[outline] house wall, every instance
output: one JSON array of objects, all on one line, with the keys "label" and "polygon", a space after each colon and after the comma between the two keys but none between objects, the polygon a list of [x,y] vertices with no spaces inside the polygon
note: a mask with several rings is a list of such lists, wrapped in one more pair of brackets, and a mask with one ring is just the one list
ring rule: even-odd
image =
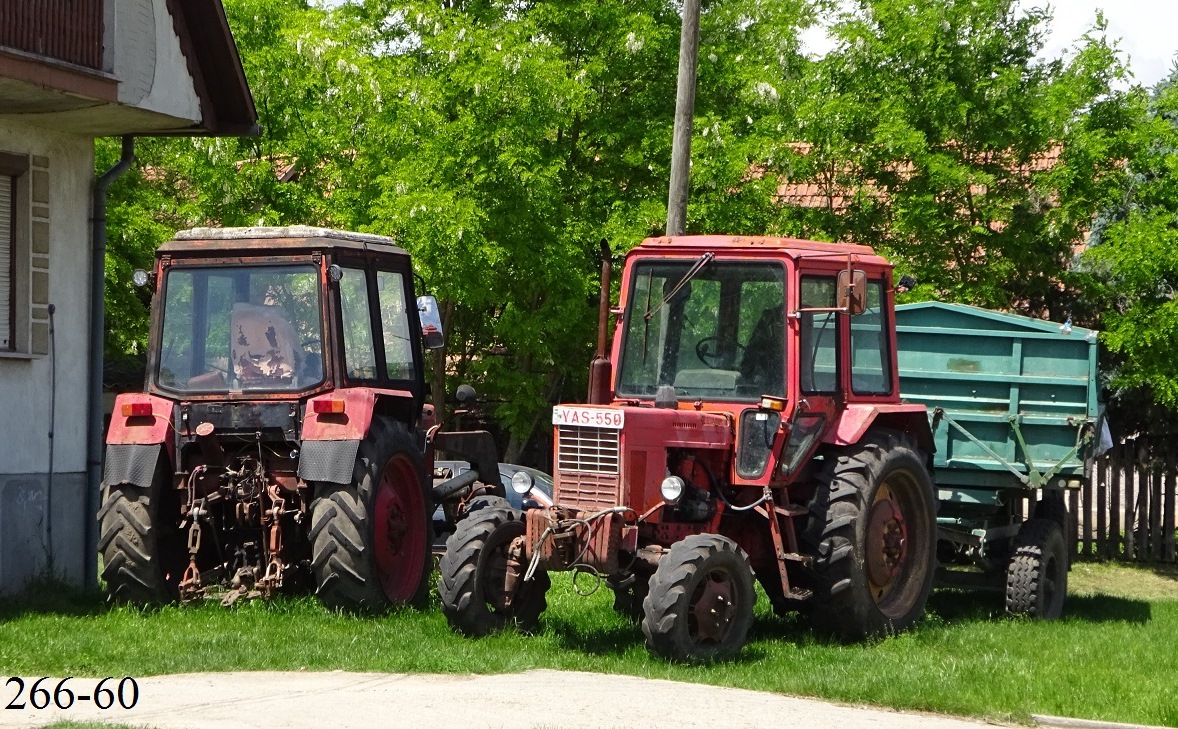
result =
[{"label": "house wall", "polygon": [[[94,161],[92,138],[0,120],[0,151],[30,156],[27,213],[18,219],[18,235],[29,241],[27,279],[18,305],[28,309],[27,345],[21,353],[0,353],[0,594],[14,591],[50,566],[67,581],[81,583],[86,559],[95,559],[84,546],[84,524],[94,516],[85,513],[85,498],[90,247],[89,220]],[[56,398],[52,477],[49,462],[50,403],[56,367]],[[53,348],[50,344],[47,303],[55,305]],[[46,518],[51,507],[53,520]]]},{"label": "house wall", "polygon": [[119,0],[115,3],[112,60],[112,72],[120,80],[118,102],[173,117],[198,122],[202,119],[200,102],[165,0]]}]

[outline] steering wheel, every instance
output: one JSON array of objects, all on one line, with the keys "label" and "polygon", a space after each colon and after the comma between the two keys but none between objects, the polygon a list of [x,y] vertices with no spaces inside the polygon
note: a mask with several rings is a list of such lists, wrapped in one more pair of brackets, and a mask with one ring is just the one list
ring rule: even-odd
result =
[{"label": "steering wheel", "polygon": [[[700,362],[712,369],[730,369],[725,364],[718,351],[714,352],[709,349],[709,344],[720,342],[720,337],[716,336],[710,336],[700,339],[695,346],[695,353]],[[743,345],[735,343],[737,351],[745,349]]]}]

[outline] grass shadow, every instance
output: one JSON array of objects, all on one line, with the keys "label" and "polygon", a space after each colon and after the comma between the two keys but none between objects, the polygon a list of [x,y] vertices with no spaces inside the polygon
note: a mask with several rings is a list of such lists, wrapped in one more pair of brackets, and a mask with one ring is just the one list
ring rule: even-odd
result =
[{"label": "grass shadow", "polygon": [[28,614],[38,614],[72,616],[78,617],[98,615],[108,612],[113,606],[102,592],[96,589],[86,589],[51,578],[41,578],[29,583],[20,593],[0,599],[0,619],[12,619]]},{"label": "grass shadow", "polygon": [[644,639],[641,629],[637,624],[624,623],[620,618],[617,624],[588,628],[583,625],[559,615],[546,615],[543,624],[544,631],[554,636],[562,648],[597,656],[618,656],[630,650],[636,645],[641,645]]},{"label": "grass shadow", "polygon": [[1148,623],[1152,616],[1151,606],[1147,601],[1103,595],[1072,595],[1065,601],[1063,616],[1070,619],[1094,623],[1110,623],[1119,622],[1143,624]]}]

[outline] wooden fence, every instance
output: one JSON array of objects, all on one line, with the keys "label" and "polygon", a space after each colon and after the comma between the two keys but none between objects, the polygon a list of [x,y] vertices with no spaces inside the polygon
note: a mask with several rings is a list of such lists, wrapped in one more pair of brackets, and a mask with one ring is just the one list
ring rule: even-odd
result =
[{"label": "wooden fence", "polygon": [[1178,451],[1151,450],[1131,442],[1118,445],[1094,461],[1090,481],[1081,488],[1067,492],[1068,505],[1076,526],[1074,545],[1081,559],[1113,560],[1161,563],[1178,563],[1176,552],[1176,506],[1178,496]]}]

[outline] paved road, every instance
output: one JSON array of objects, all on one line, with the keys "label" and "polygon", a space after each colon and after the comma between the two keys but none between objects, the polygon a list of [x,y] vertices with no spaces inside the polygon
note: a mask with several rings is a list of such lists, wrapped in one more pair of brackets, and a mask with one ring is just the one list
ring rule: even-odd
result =
[{"label": "paved road", "polygon": [[[625,676],[537,670],[519,674],[467,676],[348,673],[289,673],[269,672],[171,675],[139,678],[141,697],[135,709],[98,711],[91,703],[79,702],[71,710],[11,711],[0,712],[0,727],[40,727],[57,720],[98,720],[167,729],[239,729],[280,727],[284,729],[427,728],[434,727],[584,729],[639,727],[646,729],[714,729],[721,727],[780,729],[793,726],[819,729],[975,729],[994,725],[953,718],[846,706],[767,693]],[[67,685],[79,694],[93,689],[93,679],[74,679]]]}]

